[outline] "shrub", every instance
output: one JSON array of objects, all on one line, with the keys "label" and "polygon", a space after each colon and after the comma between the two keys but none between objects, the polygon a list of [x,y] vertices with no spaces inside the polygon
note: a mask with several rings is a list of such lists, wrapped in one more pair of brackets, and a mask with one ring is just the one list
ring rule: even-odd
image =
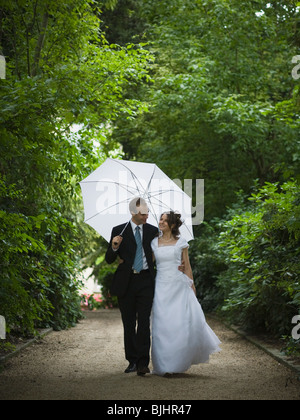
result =
[{"label": "shrub", "polygon": [[229,268],[218,276],[218,285],[224,294],[225,300],[222,309],[230,319],[241,323],[247,328],[254,330],[263,329],[278,336],[291,333],[291,318],[299,312],[300,304],[300,200],[300,191],[298,183],[292,180],[282,185],[268,183],[249,199],[250,203],[249,209],[238,214],[222,224],[222,231],[219,236],[218,246],[219,252]]},{"label": "shrub", "polygon": [[224,299],[222,290],[217,283],[219,275],[227,268],[223,258],[218,252],[218,227],[217,225],[218,219],[209,224],[205,223],[202,224],[199,230],[199,234],[191,244],[190,251],[190,259],[198,298],[204,311],[213,312],[221,305]]}]

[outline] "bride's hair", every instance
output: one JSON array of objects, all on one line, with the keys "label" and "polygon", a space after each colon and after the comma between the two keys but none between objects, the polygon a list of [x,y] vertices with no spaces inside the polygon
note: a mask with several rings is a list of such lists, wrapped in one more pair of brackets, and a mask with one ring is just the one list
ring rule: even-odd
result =
[{"label": "bride's hair", "polygon": [[[180,237],[180,233],[179,229],[182,225],[183,223],[181,220],[181,214],[177,213],[173,211],[169,211],[171,212],[162,213],[165,214],[167,217],[167,221],[169,226],[171,230],[172,235],[177,239]],[[173,229],[172,227],[173,225]]]}]

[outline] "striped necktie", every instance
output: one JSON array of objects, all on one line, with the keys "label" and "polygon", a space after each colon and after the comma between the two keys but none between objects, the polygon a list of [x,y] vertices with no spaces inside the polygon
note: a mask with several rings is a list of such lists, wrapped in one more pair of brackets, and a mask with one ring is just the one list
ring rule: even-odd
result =
[{"label": "striped necktie", "polygon": [[143,253],[140,229],[138,225],[135,230],[135,239],[137,244],[137,248],[134,262],[133,266],[134,270],[135,270],[138,272],[142,271],[143,267]]}]

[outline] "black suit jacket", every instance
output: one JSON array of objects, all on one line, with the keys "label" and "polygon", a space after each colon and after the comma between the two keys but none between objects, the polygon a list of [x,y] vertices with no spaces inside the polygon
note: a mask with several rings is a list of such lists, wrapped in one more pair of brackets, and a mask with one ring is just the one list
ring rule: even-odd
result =
[{"label": "black suit jacket", "polygon": [[[110,243],[106,253],[106,262],[109,264],[113,263],[119,256],[124,262],[119,265],[115,273],[112,281],[110,290],[111,294],[121,297],[124,296],[127,290],[135,257],[136,249],[137,247],[134,235],[132,229],[130,222],[122,234],[123,240],[118,250],[114,252],[112,248],[112,239],[120,234],[127,224],[123,224],[113,228]],[[152,255],[151,243],[158,233],[158,228],[155,227],[149,224],[143,224],[143,247],[153,283],[153,289],[154,287],[155,273]]]}]

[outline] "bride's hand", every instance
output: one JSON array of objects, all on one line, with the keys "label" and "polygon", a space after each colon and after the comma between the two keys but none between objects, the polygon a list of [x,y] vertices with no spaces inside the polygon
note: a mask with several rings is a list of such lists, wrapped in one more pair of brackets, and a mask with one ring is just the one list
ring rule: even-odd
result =
[{"label": "bride's hand", "polygon": [[178,270],[184,273],[185,273],[185,263],[183,259],[182,262],[180,266],[178,266]]}]

